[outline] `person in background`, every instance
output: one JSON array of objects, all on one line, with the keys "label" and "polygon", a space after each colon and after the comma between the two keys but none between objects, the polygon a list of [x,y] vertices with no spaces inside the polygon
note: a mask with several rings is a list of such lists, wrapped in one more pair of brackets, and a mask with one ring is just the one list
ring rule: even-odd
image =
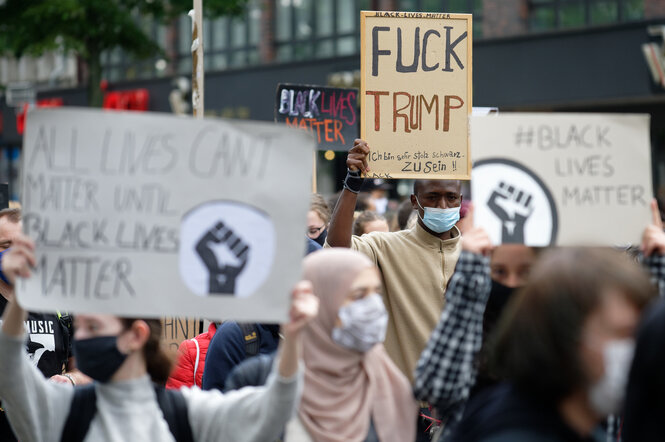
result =
[{"label": "person in background", "polygon": [[367,162],[370,149],[365,141],[356,139],[347,157],[348,172],[343,191],[332,215],[326,244],[331,247],[349,247],[366,255],[375,263],[381,272],[384,291],[384,302],[389,311],[389,321],[385,346],[391,358],[408,378],[412,377],[418,358],[438,320],[443,307],[446,287],[453,273],[460,251],[460,233],[455,225],[458,220],[462,196],[460,192],[460,182],[455,180],[415,180],[411,202],[419,220],[412,229],[395,232],[376,232],[358,237],[352,235],[353,216],[357,194],[364,181],[360,174],[369,171]]},{"label": "person in background", "polygon": [[388,191],[392,188],[384,179],[373,179],[368,181],[366,186],[369,190],[369,194],[370,200],[375,209],[375,212],[382,215],[386,213],[389,204]]},{"label": "person in background", "polygon": [[397,226],[398,226],[396,230],[404,230],[408,228],[407,224],[411,216],[415,214],[412,203],[409,199],[405,199],[398,207],[397,212]]},{"label": "person in background", "polygon": [[[310,283],[302,280],[294,290],[289,322],[283,326],[284,339],[275,372],[265,387],[247,389],[226,395],[216,391],[210,392],[198,389],[164,390],[154,386],[152,382],[164,384],[170,368],[167,357],[160,348],[160,320],[122,318],[106,314],[77,315],[74,348],[80,369],[96,381],[92,388],[93,405],[70,417],[71,407],[83,390],[49,382],[24,357],[24,321],[26,313],[17,303],[10,301],[3,315],[0,336],[0,396],[6,401],[8,418],[20,439],[33,442],[55,441],[72,436],[71,431],[83,440],[105,441],[128,440],[152,441],[183,440],[179,435],[187,432],[193,441],[260,441],[275,439],[296,408],[303,375],[300,369],[302,329],[318,313],[318,300],[312,292]],[[20,237],[3,258],[2,269],[12,284],[17,277],[29,277],[35,264],[34,243],[25,237]],[[172,427],[168,416],[174,417],[173,408],[182,410],[174,416],[182,426]],[[81,413],[94,408],[89,421],[82,424]],[[165,393],[171,400],[169,408],[164,408],[159,400]]]},{"label": "person in background", "polygon": [[202,379],[202,389],[207,390],[217,389],[221,391],[225,391],[225,381],[232,369],[246,359],[261,354],[271,354],[277,349],[280,338],[278,324],[240,323],[233,321],[226,321],[220,326],[210,342],[206,356]]},{"label": "person in background", "polygon": [[357,236],[373,232],[389,232],[388,224],[385,218],[377,213],[369,211],[363,211],[355,219],[353,227],[353,234]]},{"label": "person in background", "polygon": [[323,246],[324,243],[327,236],[327,230],[330,219],[330,210],[323,197],[318,194],[312,194],[310,204],[310,209],[307,215],[307,237]]},{"label": "person in background", "polygon": [[389,358],[382,345],[387,323],[387,312],[380,297],[381,281],[376,267],[364,256],[356,252],[340,249],[325,249],[308,256],[304,261],[304,278],[310,281],[321,302],[319,314],[307,327],[303,336],[303,351],[305,366],[305,384],[296,419],[290,421],[286,429],[285,442],[377,441],[382,442],[408,442],[414,440],[416,433],[417,406],[408,381]]},{"label": "person in background", "polygon": [[206,332],[200,334],[193,338],[182,341],[178,349],[178,358],[175,366],[166,383],[166,389],[176,389],[195,386],[202,388],[202,380],[205,363],[205,359],[210,342],[212,338],[215,334],[218,326],[215,322],[211,322]]},{"label": "person in background", "polygon": [[496,371],[505,382],[476,394],[467,405],[462,419],[449,440],[469,442],[605,441],[606,436],[599,426],[606,416],[620,411],[634,347],[634,333],[642,312],[656,292],[645,271],[621,252],[607,249],[569,248],[551,250],[544,253],[534,267],[528,283],[516,296],[500,319],[492,352]]}]

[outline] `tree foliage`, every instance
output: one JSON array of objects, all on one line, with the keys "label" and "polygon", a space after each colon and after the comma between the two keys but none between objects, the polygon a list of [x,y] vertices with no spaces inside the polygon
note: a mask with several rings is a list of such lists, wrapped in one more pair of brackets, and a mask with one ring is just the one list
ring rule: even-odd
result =
[{"label": "tree foliage", "polygon": [[[37,56],[60,47],[66,50],[73,50],[89,65],[88,87],[90,104],[101,105],[101,95],[97,91],[101,76],[100,57],[102,52],[118,48],[138,58],[146,58],[160,53],[160,47],[141,27],[138,18],[148,16],[166,22],[192,9],[192,0],[4,0],[0,0],[0,52],[18,57],[28,54]],[[204,0],[204,15],[208,17],[241,13],[247,0]]]}]

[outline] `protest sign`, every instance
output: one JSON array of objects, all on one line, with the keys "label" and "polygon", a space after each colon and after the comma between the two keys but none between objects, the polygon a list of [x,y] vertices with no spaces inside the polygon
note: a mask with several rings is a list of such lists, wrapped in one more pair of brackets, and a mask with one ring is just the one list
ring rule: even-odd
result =
[{"label": "protest sign", "polygon": [[487,230],[494,243],[524,243],[531,246],[559,245],[563,246],[586,245],[613,246],[639,243],[644,229],[651,220],[649,204],[652,197],[649,127],[649,115],[587,114],[504,114],[498,116],[472,117],[472,146],[474,158],[471,186],[475,210],[474,222]]},{"label": "protest sign", "polygon": [[202,332],[201,325],[201,321],[197,319],[173,317],[166,317],[161,319],[162,325],[162,341],[170,353],[176,354],[179,347],[182,342],[188,339],[192,339]]},{"label": "protest sign", "polygon": [[[32,278],[18,284],[20,304],[31,310],[62,310],[72,312],[104,312],[127,316],[170,316],[276,322],[287,318],[290,290],[300,276],[300,262],[303,257],[305,222],[309,199],[310,163],[314,144],[307,135],[275,124],[194,119],[157,114],[71,109],[35,110],[29,114],[23,153],[22,194],[25,232],[36,240],[38,264]],[[289,174],[287,170],[299,170],[305,173]]]},{"label": "protest sign", "polygon": [[382,178],[467,179],[470,174],[469,132],[469,117],[472,106],[472,20],[469,14],[380,12],[361,11],[361,137],[367,141],[371,150],[369,157],[369,177]]},{"label": "protest sign", "polygon": [[358,137],[357,97],[358,91],[354,89],[336,88],[306,85],[284,84],[279,84],[277,90],[275,113],[275,121],[304,131],[314,136],[317,141],[319,149],[326,150],[347,150],[352,146],[354,139]]}]

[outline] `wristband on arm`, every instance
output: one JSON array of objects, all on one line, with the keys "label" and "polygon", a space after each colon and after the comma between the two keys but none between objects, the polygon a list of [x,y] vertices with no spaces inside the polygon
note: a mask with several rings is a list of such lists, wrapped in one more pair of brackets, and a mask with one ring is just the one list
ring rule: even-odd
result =
[{"label": "wristband on arm", "polygon": [[360,170],[352,171],[347,169],[347,173],[346,177],[344,181],[344,188],[355,194],[359,193],[363,183],[364,179],[361,175]]}]

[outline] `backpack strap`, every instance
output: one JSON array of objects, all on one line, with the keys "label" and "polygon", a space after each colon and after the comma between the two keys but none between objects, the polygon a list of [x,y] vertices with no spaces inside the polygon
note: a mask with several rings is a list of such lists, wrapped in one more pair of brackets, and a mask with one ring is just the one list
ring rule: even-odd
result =
[{"label": "backpack strap", "polygon": [[255,356],[259,354],[260,344],[259,338],[258,329],[254,323],[238,323],[238,324],[242,331],[245,345],[245,349],[246,357],[250,357]]},{"label": "backpack strap", "polygon": [[176,441],[181,442],[194,442],[192,431],[189,420],[187,403],[181,391],[177,390],[168,390],[161,386],[155,385],[155,389],[158,403],[170,430]]},{"label": "backpack strap", "polygon": [[193,375],[194,377],[194,381],[193,386],[197,386],[197,373],[199,364],[200,352],[200,347],[198,342],[196,338],[191,338],[191,339],[194,343],[196,347],[196,355],[194,363],[194,371]]},{"label": "backpack strap", "polygon": [[[93,383],[75,388],[70,410],[61,435],[61,442],[82,442],[87,434],[92,420],[97,411],[96,404],[96,393]],[[181,392],[177,390],[167,390],[160,386],[155,386],[155,390],[158,404],[167,423],[170,431],[177,442],[193,442],[193,436],[189,420],[187,403]]]},{"label": "backpack strap", "polygon": [[82,442],[88,431],[92,420],[96,412],[96,394],[94,384],[87,385],[74,388],[74,393],[70,407],[69,414],[65,423],[61,436],[61,442]]}]

